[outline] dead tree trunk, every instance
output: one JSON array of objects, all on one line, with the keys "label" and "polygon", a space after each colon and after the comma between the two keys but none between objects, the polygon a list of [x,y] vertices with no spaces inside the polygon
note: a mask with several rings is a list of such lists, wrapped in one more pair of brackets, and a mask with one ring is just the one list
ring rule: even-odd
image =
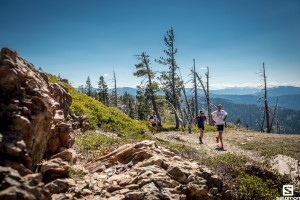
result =
[{"label": "dead tree trunk", "polygon": [[272,117],[270,126],[271,128],[272,129],[275,117],[278,104],[278,98],[277,98],[275,107],[274,108],[273,114]]},{"label": "dead tree trunk", "polygon": [[192,71],[196,76],[201,85],[204,92],[206,98],[206,102],[208,111],[209,125],[213,125],[213,123],[211,115],[212,110],[211,107],[211,103],[209,91],[209,69],[207,66],[207,71],[205,75],[206,75],[207,81],[207,86],[206,88],[201,78],[201,76],[199,76],[197,72],[193,70]]},{"label": "dead tree trunk", "polygon": [[[193,75],[194,93],[194,96],[195,100],[194,98],[195,106],[195,116],[199,115],[198,114],[198,98],[197,89],[198,91],[197,86],[197,79],[195,73]],[[193,70],[196,71],[195,64],[195,59],[193,59],[194,67],[193,65]]]},{"label": "dead tree trunk", "polygon": [[[193,120],[192,113],[190,107],[190,106],[186,93],[184,83],[182,83],[181,88],[183,92],[187,106],[188,110],[188,114],[185,112],[184,112],[188,121],[188,125],[189,133],[192,133],[192,126]],[[180,69],[179,72],[181,80],[183,80],[181,74]]]},{"label": "dead tree trunk", "polygon": [[270,133],[272,129],[270,121],[270,117],[269,108],[268,102],[267,89],[266,76],[265,71],[265,67],[263,62],[263,71],[264,87],[264,109],[266,121],[267,131],[267,133]]},{"label": "dead tree trunk", "polygon": [[114,106],[117,107],[118,106],[117,91],[117,87],[116,78],[115,71],[113,71],[113,79],[114,85],[113,98]]},{"label": "dead tree trunk", "polygon": [[207,92],[206,92],[207,94],[206,99],[207,103],[208,111],[209,124],[212,125],[213,125],[213,122],[211,114],[212,112],[211,106],[211,102],[209,88],[209,69],[207,66],[207,72],[205,73],[207,81],[207,86],[206,84],[207,88]]}]

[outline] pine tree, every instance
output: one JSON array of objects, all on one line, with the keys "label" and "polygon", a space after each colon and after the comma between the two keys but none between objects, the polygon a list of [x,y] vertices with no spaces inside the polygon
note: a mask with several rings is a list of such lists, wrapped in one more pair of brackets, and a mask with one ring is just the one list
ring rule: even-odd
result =
[{"label": "pine tree", "polygon": [[142,81],[141,86],[143,85],[145,88],[145,94],[147,99],[150,99],[153,109],[156,113],[157,116],[159,120],[158,126],[161,126],[161,120],[156,100],[156,94],[158,91],[159,90],[158,83],[154,81],[155,74],[151,68],[150,65],[149,55],[148,55],[144,52],[142,52],[141,55],[137,55],[137,59],[141,62],[135,65],[135,66],[137,70],[138,71],[134,72],[134,76],[140,77],[147,81],[146,82],[144,85],[144,81]]},{"label": "pine tree", "polygon": [[125,91],[124,96],[123,94],[120,98],[120,102],[121,101],[123,105],[121,106],[124,113],[126,114],[130,117],[134,119],[136,114],[135,107],[135,101],[132,95],[126,92]]},{"label": "pine tree", "polygon": [[108,87],[105,81],[103,76],[100,76],[98,84],[99,94],[98,92],[99,99],[104,105],[108,106],[109,104],[109,100]]},{"label": "pine tree", "polygon": [[167,32],[165,36],[164,37],[164,41],[167,48],[164,52],[166,55],[166,57],[161,57],[155,61],[161,64],[169,66],[169,70],[167,71],[163,71],[160,78],[159,78],[161,82],[163,87],[162,88],[165,93],[166,97],[167,100],[171,103],[175,110],[176,128],[178,129],[179,127],[179,119],[178,112],[176,112],[176,111],[180,111],[180,105],[179,98],[181,95],[181,80],[178,76],[177,72],[176,71],[178,68],[177,63],[176,65],[175,54],[177,53],[177,49],[174,46],[175,39],[174,34],[173,28],[171,27]]},{"label": "pine tree", "polygon": [[86,82],[86,87],[85,85],[86,90],[86,94],[89,96],[93,95],[92,94],[92,88],[93,88],[91,84],[90,78],[88,75]]},{"label": "pine tree", "polygon": [[137,89],[136,102],[137,116],[139,120],[147,120],[147,113],[150,113],[151,111],[151,107],[149,106],[150,102],[149,100],[145,94],[145,88],[138,86],[137,85]]}]

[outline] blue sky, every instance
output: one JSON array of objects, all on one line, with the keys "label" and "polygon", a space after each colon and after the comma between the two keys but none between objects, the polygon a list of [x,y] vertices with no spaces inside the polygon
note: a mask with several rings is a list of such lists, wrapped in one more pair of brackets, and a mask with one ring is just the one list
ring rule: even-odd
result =
[{"label": "blue sky", "polygon": [[150,0],[61,0],[1,0],[0,15],[0,47],[7,47],[15,49],[19,54],[37,67],[41,67],[45,71],[69,79],[74,86],[84,85],[88,75],[96,88],[100,76],[105,75],[106,82],[112,88],[112,71],[116,72],[118,87],[133,86],[139,84],[141,80],[133,76],[137,59],[133,56],[144,51],[150,55],[152,69],[156,71],[167,70],[167,67],[154,62],[154,59],[164,55],[163,51],[165,48],[163,38],[167,30],[172,26],[175,33],[175,45],[178,49],[176,60],[185,81],[189,80],[190,69],[195,58],[197,71],[204,76],[204,68],[209,66],[211,77],[210,82],[213,88],[221,88],[231,86],[260,86],[261,78],[258,73],[262,70],[262,63],[265,62],[267,78],[269,85],[293,85],[300,86],[300,1],[296,0],[191,0]]}]

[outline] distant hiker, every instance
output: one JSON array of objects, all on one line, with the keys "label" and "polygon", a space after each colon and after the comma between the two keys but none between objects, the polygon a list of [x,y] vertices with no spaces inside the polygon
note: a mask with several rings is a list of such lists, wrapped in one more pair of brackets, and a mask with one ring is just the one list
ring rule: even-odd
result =
[{"label": "distant hiker", "polygon": [[203,140],[202,142],[204,131],[204,126],[206,122],[207,124],[207,120],[206,116],[205,116],[203,111],[198,112],[201,114],[194,119],[195,123],[197,123],[198,129],[199,127],[199,140],[200,144],[203,144]]},{"label": "distant hiker", "polygon": [[159,120],[157,116],[155,111],[153,111],[151,118],[150,116],[150,121],[152,125],[153,129],[153,132],[152,130],[153,135],[157,132],[157,128]]},{"label": "distant hiker", "polygon": [[220,139],[220,141],[222,150],[223,148],[224,150],[222,135],[224,129],[225,123],[225,121],[228,115],[226,111],[222,110],[222,105],[220,104],[217,105],[217,110],[212,113],[211,115],[215,125],[217,126],[218,134],[218,136],[216,136],[216,142],[218,143]]}]

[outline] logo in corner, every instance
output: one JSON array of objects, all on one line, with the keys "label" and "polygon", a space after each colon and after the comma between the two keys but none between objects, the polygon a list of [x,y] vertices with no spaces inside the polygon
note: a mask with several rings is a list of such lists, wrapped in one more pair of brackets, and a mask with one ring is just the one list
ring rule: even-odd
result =
[{"label": "logo in corner", "polygon": [[294,194],[294,189],[293,185],[283,185],[283,191],[282,189],[283,196],[293,196]]}]

